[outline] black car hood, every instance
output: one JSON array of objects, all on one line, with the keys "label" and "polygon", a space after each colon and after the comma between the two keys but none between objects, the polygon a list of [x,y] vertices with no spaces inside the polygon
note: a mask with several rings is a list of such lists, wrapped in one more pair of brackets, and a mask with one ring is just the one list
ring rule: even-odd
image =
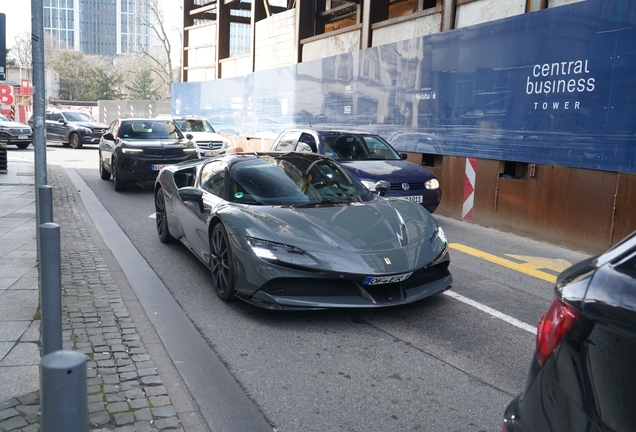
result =
[{"label": "black car hood", "polygon": [[426,169],[406,160],[338,160],[338,162],[344,166],[357,178],[365,180],[387,180],[391,182],[425,182],[434,178],[434,175]]},{"label": "black car hood", "polygon": [[169,147],[181,146],[185,147],[190,141],[186,139],[179,140],[161,139],[154,140],[144,139],[120,139],[119,144],[136,148],[146,148]]},{"label": "black car hood", "polygon": [[106,129],[109,127],[106,125],[101,123],[93,122],[69,122],[71,123],[75,126],[77,126],[92,129]]}]

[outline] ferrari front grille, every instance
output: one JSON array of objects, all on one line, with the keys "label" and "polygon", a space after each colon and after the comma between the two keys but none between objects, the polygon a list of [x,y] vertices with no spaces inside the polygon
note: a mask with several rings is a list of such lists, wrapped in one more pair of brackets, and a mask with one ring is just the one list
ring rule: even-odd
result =
[{"label": "ferrari front grille", "polygon": [[359,296],[359,291],[356,287],[355,283],[351,281],[347,281],[327,279],[288,279],[283,278],[279,279],[275,279],[267,283],[262,290],[273,296],[283,296],[304,297],[315,296],[319,297],[326,296]]},{"label": "ferrari front grille", "polygon": [[448,266],[449,262],[445,261],[437,265],[416,271],[406,280],[402,282],[402,286],[404,289],[408,289],[434,282],[449,275]]}]

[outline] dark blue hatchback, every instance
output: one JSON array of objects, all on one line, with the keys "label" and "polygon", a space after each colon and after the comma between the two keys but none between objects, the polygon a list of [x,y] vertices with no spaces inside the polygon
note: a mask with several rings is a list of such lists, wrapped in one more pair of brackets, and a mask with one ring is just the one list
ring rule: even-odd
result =
[{"label": "dark blue hatchback", "polygon": [[386,196],[402,198],[419,203],[432,213],[438,208],[442,194],[438,179],[425,168],[405,160],[406,156],[397,152],[390,144],[377,134],[359,131],[304,129],[290,129],[282,132],[276,139],[271,149],[277,151],[317,152],[337,160],[364,184],[371,192],[376,192],[377,181],[386,181],[391,184]]}]

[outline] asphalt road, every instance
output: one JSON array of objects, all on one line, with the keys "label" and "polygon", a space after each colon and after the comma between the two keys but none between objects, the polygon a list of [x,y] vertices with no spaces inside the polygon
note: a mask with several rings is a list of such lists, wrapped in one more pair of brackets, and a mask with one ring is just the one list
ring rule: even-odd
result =
[{"label": "asphalt road", "polygon": [[[347,310],[300,312],[265,311],[239,301],[224,303],[211,290],[208,270],[181,244],[161,244],[156,235],[151,184],[129,186],[125,193],[114,192],[111,182],[98,178],[96,150],[49,149],[50,159],[71,160],[67,166],[73,166],[154,270],[192,322],[277,431],[387,431],[407,430],[430,431],[499,431],[501,418],[506,405],[523,387],[535,342],[535,335],[530,331],[548,307],[553,295],[553,283],[545,280],[556,275],[560,267],[586,258],[584,254],[439,216],[435,217],[445,230],[451,244],[451,272],[454,278],[452,293],[462,295],[459,300],[444,293],[407,306],[369,310]],[[468,305],[460,299],[474,300]]]}]

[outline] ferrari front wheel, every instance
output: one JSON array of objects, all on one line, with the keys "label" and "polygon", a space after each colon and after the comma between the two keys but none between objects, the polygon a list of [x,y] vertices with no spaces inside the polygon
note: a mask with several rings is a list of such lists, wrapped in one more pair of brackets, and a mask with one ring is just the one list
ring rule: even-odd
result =
[{"label": "ferrari front wheel", "polygon": [[226,229],[220,222],[214,228],[210,236],[210,267],[212,279],[212,283],[218,297],[225,301],[232,300],[236,292],[234,286],[232,254]]}]

